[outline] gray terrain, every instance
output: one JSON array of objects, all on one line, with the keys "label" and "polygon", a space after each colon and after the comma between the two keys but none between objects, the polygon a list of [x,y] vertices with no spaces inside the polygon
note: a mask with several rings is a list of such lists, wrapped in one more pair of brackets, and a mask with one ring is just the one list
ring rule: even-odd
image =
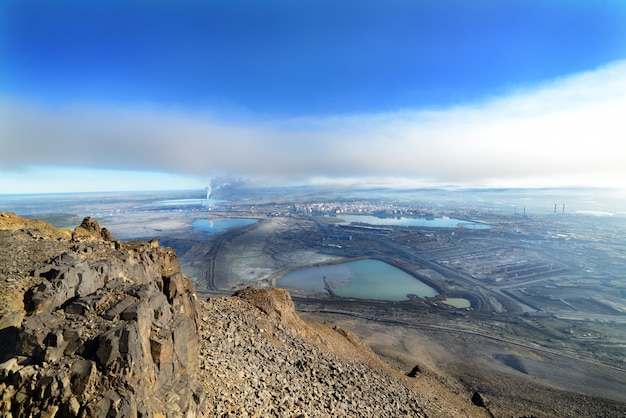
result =
[{"label": "gray terrain", "polygon": [[[420,412],[431,416],[622,416],[626,410],[626,331],[625,216],[618,201],[594,197],[587,191],[550,191],[479,194],[471,200],[467,194],[435,193],[419,200],[417,192],[399,197],[387,191],[378,191],[376,198],[359,192],[324,195],[301,189],[287,195],[226,190],[208,202],[201,193],[119,196],[106,195],[69,202],[43,212],[39,206],[16,199],[4,205],[25,215],[43,218],[58,225],[72,227],[80,223],[81,216],[91,215],[122,241],[159,237],[162,245],[175,248],[183,271],[199,291],[202,309],[212,314],[198,324],[216,323],[215,312],[223,312],[246,298],[223,298],[249,286],[267,290],[280,286],[280,278],[292,271],[362,259],[377,259],[401,269],[438,290],[439,296],[432,298],[411,297],[399,302],[337,297],[332,286],[321,291],[289,288],[296,310],[303,319],[349,331],[374,352],[380,367],[417,391],[407,392],[408,399],[414,395]],[[209,362],[201,355],[201,371],[225,365],[224,375],[240,381],[247,393],[237,401],[210,394],[214,414],[251,414],[254,410],[276,415],[301,408],[306,402],[290,395],[278,398],[289,378],[274,368],[278,358],[288,358],[283,367],[300,367],[283,347],[299,345],[277,326],[271,335],[266,333],[270,325],[258,325],[259,317],[241,317],[241,322],[220,325],[231,340],[240,342],[239,348],[226,348],[236,357],[254,358],[254,364],[268,364],[251,372],[248,366],[219,361]],[[485,229],[385,225],[385,221],[399,218],[426,219],[446,217],[489,226]],[[316,395],[307,402],[320,409],[324,398],[326,414],[352,414],[348,404],[322,396],[321,389],[302,383],[303,392]],[[198,229],[198,221],[252,219],[257,222],[216,232]],[[345,222],[341,215],[375,215],[383,224],[373,225]],[[225,349],[223,339],[207,339],[200,351],[213,352]],[[321,336],[311,339],[322,352],[332,338]],[[457,308],[445,303],[456,298],[470,302],[471,308]],[[433,399],[446,395],[452,397],[444,403],[464,410],[447,409]],[[267,344],[263,350],[247,352],[247,343]],[[418,379],[404,376],[416,367]],[[206,390],[220,385],[214,378]],[[405,408],[403,413],[413,416],[419,413]],[[387,416],[401,415],[396,407]],[[211,372],[201,380],[211,382]],[[289,376],[303,375],[294,369]]]}]

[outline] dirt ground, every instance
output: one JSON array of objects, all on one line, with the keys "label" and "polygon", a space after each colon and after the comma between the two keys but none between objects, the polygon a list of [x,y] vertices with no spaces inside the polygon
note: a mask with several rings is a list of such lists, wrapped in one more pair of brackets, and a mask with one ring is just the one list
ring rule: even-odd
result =
[{"label": "dirt ground", "polygon": [[459,382],[465,387],[485,394],[491,402],[490,411],[497,416],[619,416],[626,411],[626,376],[624,372],[565,357],[548,354],[525,348],[470,335],[461,335],[453,332],[417,329],[326,313],[300,313],[303,318],[310,321],[325,321],[351,331],[383,359],[395,367],[408,371],[417,365],[453,385]]}]

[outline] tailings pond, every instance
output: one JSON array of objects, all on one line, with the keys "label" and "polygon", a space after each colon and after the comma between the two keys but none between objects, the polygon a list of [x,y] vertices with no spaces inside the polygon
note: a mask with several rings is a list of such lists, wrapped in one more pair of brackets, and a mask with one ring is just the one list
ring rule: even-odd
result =
[{"label": "tailings pond", "polygon": [[236,227],[240,227],[250,225],[259,221],[257,219],[241,218],[234,218],[230,219],[198,219],[193,222],[193,228],[196,230],[205,231],[208,235],[212,235],[223,232],[228,229]]},{"label": "tailings pond", "polygon": [[490,225],[467,220],[443,217],[429,218],[385,217],[378,217],[370,215],[340,215],[336,217],[351,223],[362,223],[370,225],[385,226],[403,226],[422,227],[445,228],[460,228],[475,229],[489,229]]},{"label": "tailings pond", "polygon": [[378,260],[368,259],[334,265],[323,266],[303,269],[291,272],[279,279],[277,285],[281,287],[293,288],[324,293],[328,293],[326,286],[330,287],[335,295],[343,297],[380,300],[401,301],[410,299],[407,295],[411,294],[422,298],[438,296],[437,291],[404,271],[384,262]]}]

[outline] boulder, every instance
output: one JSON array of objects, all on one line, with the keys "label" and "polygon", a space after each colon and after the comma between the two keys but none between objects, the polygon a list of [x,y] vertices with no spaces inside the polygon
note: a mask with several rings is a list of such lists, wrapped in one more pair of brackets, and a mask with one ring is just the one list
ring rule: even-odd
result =
[{"label": "boulder", "polygon": [[107,241],[113,241],[114,239],[110,231],[106,228],[101,228],[98,223],[90,217],[86,217],[79,226],[75,228],[72,234],[72,240],[78,240],[86,238],[92,238],[101,239]]}]

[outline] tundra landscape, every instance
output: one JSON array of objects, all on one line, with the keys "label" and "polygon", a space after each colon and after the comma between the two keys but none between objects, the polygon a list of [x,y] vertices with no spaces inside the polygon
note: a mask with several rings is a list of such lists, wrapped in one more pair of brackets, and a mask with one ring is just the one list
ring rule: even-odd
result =
[{"label": "tundra landscape", "polygon": [[[324,372],[326,385],[336,381],[327,377],[336,373],[323,368],[327,349],[354,365],[363,364],[381,369],[403,388],[391,407],[379,411],[379,416],[621,416],[626,408],[623,216],[612,201],[591,200],[590,191],[438,192],[403,192],[402,199],[380,191],[351,192],[355,195],[339,200],[341,193],[318,193],[314,190],[224,190],[208,199],[201,191],[67,196],[71,200],[40,207],[41,198],[51,200],[49,195],[5,198],[3,204],[22,215],[73,228],[90,215],[120,242],[159,240],[157,245],[175,249],[181,270],[198,293],[199,381],[206,388],[206,411],[227,413],[230,407],[252,414],[288,414],[306,410],[329,414],[370,416],[365,410],[331,409],[328,405],[345,408],[355,396],[362,405],[370,391],[381,392],[360,380],[344,382],[352,391],[343,395],[348,403],[334,403],[315,388],[304,389],[313,400],[308,410],[284,391],[303,371],[281,374],[271,368],[284,363],[286,366],[303,360],[284,347],[304,336],[320,349],[306,364]],[[274,314],[274,308],[260,308],[269,318],[247,318],[249,308],[236,308],[237,300],[263,299],[257,292],[284,287],[292,297],[278,294],[280,308],[294,313]],[[216,395],[227,390],[220,376],[235,376],[239,383],[227,387],[241,391],[239,403]],[[261,356],[265,362],[231,363],[230,357]],[[219,318],[245,315],[230,325],[218,322]],[[521,208],[504,201],[505,198],[527,202]],[[568,205],[545,202],[572,198]],[[250,347],[267,344],[265,353]],[[216,374],[224,364],[228,373]]]}]

